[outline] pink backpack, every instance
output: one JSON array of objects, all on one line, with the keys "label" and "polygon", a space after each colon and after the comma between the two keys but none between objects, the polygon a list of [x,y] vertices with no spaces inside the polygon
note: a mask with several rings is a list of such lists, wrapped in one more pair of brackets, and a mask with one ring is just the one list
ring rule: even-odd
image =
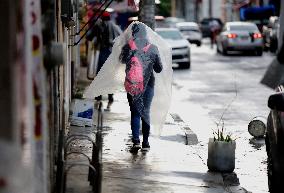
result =
[{"label": "pink backpack", "polygon": [[[143,70],[143,66],[141,62],[138,57],[134,54],[135,55],[131,57],[130,62],[130,68],[128,72],[126,72],[125,83],[124,81],[124,86],[127,92],[133,96],[136,95],[143,93],[144,89],[144,83]],[[130,47],[131,50],[138,50],[138,49],[134,41],[132,40],[131,39],[128,43]],[[147,52],[150,46],[150,43],[143,48],[143,53]]]}]

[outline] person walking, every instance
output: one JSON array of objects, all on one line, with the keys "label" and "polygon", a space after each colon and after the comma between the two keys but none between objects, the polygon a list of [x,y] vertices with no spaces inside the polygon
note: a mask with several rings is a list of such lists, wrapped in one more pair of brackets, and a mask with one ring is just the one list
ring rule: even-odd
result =
[{"label": "person walking", "polygon": [[84,92],[84,98],[90,98],[104,94],[109,93],[121,92],[122,90],[126,91],[128,102],[130,108],[131,120],[130,122],[132,135],[131,137],[133,144],[130,149],[130,152],[137,152],[141,148],[139,132],[140,130],[140,124],[142,121],[142,131],[143,135],[142,150],[150,150],[149,138],[150,132],[154,136],[160,136],[171,102],[172,80],[173,71],[172,66],[171,46],[150,28],[141,22],[137,21],[131,23],[123,33],[119,37],[115,39],[111,54],[108,59],[92,82]]},{"label": "person walking", "polygon": [[[150,108],[151,104],[154,94],[154,90],[155,78],[153,72],[160,73],[163,68],[157,47],[149,42],[146,35],[146,30],[144,25],[138,23],[132,26],[132,37],[122,49],[120,59],[122,63],[126,64],[126,77],[124,85],[127,92],[127,98],[129,103],[131,114],[131,122],[132,138],[133,146],[132,150],[135,151],[141,149],[139,136],[140,126],[140,120],[142,120],[142,131],[143,135],[142,150],[149,150],[150,148],[149,142],[148,140],[150,132]],[[136,67],[140,64],[140,68]]]},{"label": "person walking", "polygon": [[[99,55],[97,67],[96,72],[97,75],[98,73],[107,59],[111,53],[114,39],[122,33],[121,29],[114,22],[110,20],[110,13],[106,12],[104,12],[100,21],[96,24],[95,24],[93,28],[87,36],[87,40],[92,41],[94,38],[94,43],[99,50]],[[108,109],[114,100],[113,98],[113,94],[108,94]],[[98,96],[94,98],[98,101],[102,100],[102,95]]]},{"label": "person walking", "polygon": [[219,23],[215,20],[213,20],[209,22],[210,32],[211,47],[213,50],[213,47],[216,42],[216,37],[219,31],[220,27]]}]

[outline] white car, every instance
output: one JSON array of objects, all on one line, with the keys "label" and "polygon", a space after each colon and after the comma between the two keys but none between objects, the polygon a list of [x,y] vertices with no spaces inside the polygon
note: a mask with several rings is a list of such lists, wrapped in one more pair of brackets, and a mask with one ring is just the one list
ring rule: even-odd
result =
[{"label": "white car", "polygon": [[176,24],[176,26],[181,32],[184,36],[189,42],[198,45],[196,46],[201,46],[202,38],[202,34],[200,29],[197,23],[193,22],[180,22]]},{"label": "white car", "polygon": [[168,27],[173,27],[173,28],[177,26],[175,25],[179,22],[185,22],[185,19],[184,18],[170,17],[166,17],[164,21],[165,21],[166,24],[167,22]]},{"label": "white car", "polygon": [[177,64],[180,66],[178,67],[189,69],[190,67],[191,62],[190,57],[190,44],[183,36],[179,30],[180,29],[174,28],[156,28],[156,30],[155,30],[164,40],[168,42],[172,49],[172,62]]},{"label": "white car", "polygon": [[227,22],[224,27],[220,34],[217,36],[216,41],[217,47],[217,51],[225,55],[230,51],[251,51],[255,52],[256,55],[261,56],[263,52],[263,39],[262,35],[255,24],[250,22]]}]

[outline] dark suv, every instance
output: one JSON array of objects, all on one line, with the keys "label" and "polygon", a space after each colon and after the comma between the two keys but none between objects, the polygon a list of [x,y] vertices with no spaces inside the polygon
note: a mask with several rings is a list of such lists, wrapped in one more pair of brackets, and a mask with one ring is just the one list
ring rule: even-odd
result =
[{"label": "dark suv", "polygon": [[210,22],[214,20],[217,21],[220,27],[219,26],[220,30],[219,28],[218,31],[222,31],[221,30],[223,26],[223,22],[218,18],[206,18],[202,19],[200,23],[200,27],[202,34],[203,37],[210,37]]},{"label": "dark suv", "polygon": [[282,189],[282,187],[284,176],[284,88],[284,84],[277,87],[276,93],[270,96],[268,101],[268,105],[271,110],[267,120],[267,130],[265,142],[266,142],[266,149],[268,158],[267,161],[268,183],[270,193],[274,193]]}]

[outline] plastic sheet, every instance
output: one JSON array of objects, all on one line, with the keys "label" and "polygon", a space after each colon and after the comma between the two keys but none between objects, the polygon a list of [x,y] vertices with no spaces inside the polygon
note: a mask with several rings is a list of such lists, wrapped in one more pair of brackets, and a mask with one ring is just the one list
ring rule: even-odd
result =
[{"label": "plastic sheet", "polygon": [[[111,54],[104,64],[102,68],[94,80],[90,85],[84,92],[84,97],[92,99],[97,96],[101,95],[105,95],[110,93],[114,93],[121,90],[125,90],[124,86],[126,65],[121,61],[120,57],[123,48],[130,40],[134,38],[132,34],[132,25],[143,25],[146,30],[146,38],[148,42],[158,49],[159,57],[163,68],[160,73],[153,72],[154,77],[155,77],[154,94],[150,110],[150,124],[153,129],[154,127],[155,134],[160,134],[163,125],[167,115],[170,106],[171,98],[172,72],[173,74],[172,67],[171,48],[161,37],[150,28],[144,24],[136,21],[130,24],[126,30],[118,37],[115,40]],[[142,39],[141,44],[135,45],[139,48],[144,47],[147,43]],[[144,66],[144,73],[147,72],[147,66]]]}]

